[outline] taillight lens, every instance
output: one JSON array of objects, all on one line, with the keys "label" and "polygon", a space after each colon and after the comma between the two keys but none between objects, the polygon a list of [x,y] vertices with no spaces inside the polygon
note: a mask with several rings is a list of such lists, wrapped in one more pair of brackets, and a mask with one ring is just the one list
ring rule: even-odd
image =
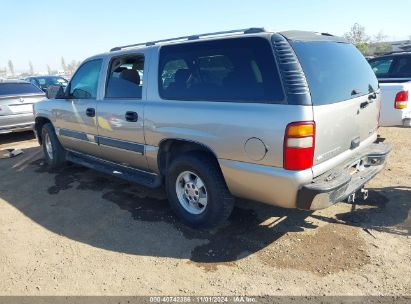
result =
[{"label": "taillight lens", "polygon": [[395,109],[402,109],[407,108],[408,96],[408,91],[401,91],[396,94],[394,106]]},{"label": "taillight lens", "polygon": [[303,121],[301,122],[295,122],[288,124],[285,132],[284,143],[284,169],[291,170],[302,170],[306,169],[311,168],[313,164],[315,141],[315,121]]}]

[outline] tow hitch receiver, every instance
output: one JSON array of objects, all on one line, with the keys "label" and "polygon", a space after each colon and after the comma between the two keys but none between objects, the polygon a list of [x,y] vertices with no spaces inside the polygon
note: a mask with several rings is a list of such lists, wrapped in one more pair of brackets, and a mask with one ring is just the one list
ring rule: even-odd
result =
[{"label": "tow hitch receiver", "polygon": [[363,188],[362,188],[356,192],[353,193],[348,196],[347,201],[349,203],[354,203],[359,196],[360,198],[360,199],[364,201],[367,200],[368,196],[368,190]]}]

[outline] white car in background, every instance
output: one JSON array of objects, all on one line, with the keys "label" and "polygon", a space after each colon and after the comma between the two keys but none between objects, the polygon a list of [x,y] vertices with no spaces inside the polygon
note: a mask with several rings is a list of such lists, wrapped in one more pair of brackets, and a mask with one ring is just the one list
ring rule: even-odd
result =
[{"label": "white car in background", "polygon": [[381,104],[380,123],[381,126],[411,126],[411,106],[409,100],[411,89],[411,52],[402,52],[400,53],[394,53],[370,59],[369,62],[377,77],[380,83],[382,100]]}]

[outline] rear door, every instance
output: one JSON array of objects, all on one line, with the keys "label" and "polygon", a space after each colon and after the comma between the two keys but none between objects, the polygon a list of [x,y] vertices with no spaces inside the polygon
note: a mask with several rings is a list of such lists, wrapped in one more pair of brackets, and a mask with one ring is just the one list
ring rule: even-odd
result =
[{"label": "rear door", "polygon": [[332,41],[316,41],[314,42],[293,42],[292,45],[299,59],[306,76],[312,98],[314,119],[316,123],[316,139],[314,161],[315,166],[346,151],[358,149],[361,143],[372,142],[377,130],[380,101],[378,82],[371,68],[365,58],[352,44]]},{"label": "rear door", "polygon": [[147,85],[144,75],[145,66],[148,66],[148,56],[143,50],[136,54],[130,54],[112,58],[108,64],[107,73],[106,86],[103,99],[98,101],[97,110],[98,132],[98,140],[102,158],[117,163],[136,168],[143,169],[147,169],[147,163],[145,154],[144,125],[144,93]]}]

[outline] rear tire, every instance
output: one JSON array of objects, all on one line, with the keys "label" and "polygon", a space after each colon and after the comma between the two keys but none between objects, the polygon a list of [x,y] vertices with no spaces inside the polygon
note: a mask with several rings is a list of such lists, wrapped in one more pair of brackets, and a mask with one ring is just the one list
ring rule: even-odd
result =
[{"label": "rear tire", "polygon": [[227,187],[217,162],[205,153],[186,153],[173,160],[167,171],[166,178],[166,189],[168,198],[172,209],[182,221],[190,227],[203,229],[216,227],[225,222],[232,212],[234,205],[234,199]]},{"label": "rear tire", "polygon": [[42,146],[46,161],[49,166],[53,168],[57,168],[63,166],[66,162],[65,155],[66,157],[66,152],[60,143],[56,135],[54,128],[51,123],[46,123],[42,128]]}]

